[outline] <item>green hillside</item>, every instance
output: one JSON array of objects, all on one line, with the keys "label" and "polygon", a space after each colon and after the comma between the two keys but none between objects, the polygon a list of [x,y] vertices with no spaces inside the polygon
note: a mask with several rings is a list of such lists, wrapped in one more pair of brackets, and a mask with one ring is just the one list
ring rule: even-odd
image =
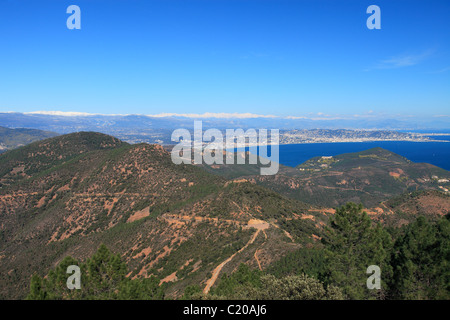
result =
[{"label": "green hillside", "polygon": [[[42,275],[68,255],[82,260],[93,254],[98,244],[103,243],[123,257],[131,271],[130,277],[143,277],[153,275],[170,283],[168,294],[174,296],[181,294],[182,289],[192,283],[201,283],[205,286],[213,269],[223,261],[245,247],[225,268],[231,268],[245,261],[257,266],[254,256],[256,249],[264,255],[263,266],[305,243],[314,243],[313,234],[320,234],[320,226],[310,219],[300,219],[310,206],[286,198],[264,188],[247,182],[231,183],[194,166],[173,164],[169,153],[160,146],[144,144],[129,145],[109,136],[95,133],[75,133],[37,142],[1,155],[0,218],[2,222],[0,249],[1,269],[1,294],[5,297],[23,297],[28,290],[29,278],[35,271]],[[250,220],[262,220],[254,225],[248,225]],[[319,214],[319,219],[326,219]]]},{"label": "green hillside", "polygon": [[360,152],[344,154],[333,157],[315,157],[294,168],[282,166],[276,176],[261,176],[256,173],[257,168],[247,165],[237,165],[233,169],[226,166],[215,166],[215,169],[209,168],[210,172],[227,177],[237,179],[244,177],[249,180],[266,187],[291,198],[317,206],[332,207],[340,206],[348,202],[361,203],[367,207],[372,207],[395,196],[408,192],[423,190],[444,190],[450,188],[450,172],[432,165],[424,163],[414,163],[403,157],[387,150],[380,148],[374,148]]},{"label": "green hillside", "polygon": [[33,129],[19,128],[13,129],[0,126],[0,152],[2,152],[22,146],[26,145],[35,141],[46,139],[52,137],[59,135],[54,132]]},{"label": "green hillside", "polygon": [[[404,190],[436,187],[448,172],[429,165],[412,163],[386,150],[378,149],[326,159],[321,158],[311,159],[303,168],[284,168],[274,177],[249,176],[230,180],[211,172],[217,169],[198,166],[173,164],[169,152],[158,145],[141,144],[131,145],[109,136],[91,132],[80,132],[36,142],[0,155],[0,297],[6,299],[28,298],[89,299],[99,286],[114,285],[118,290],[105,289],[103,299],[137,298],[160,299],[177,299],[188,296],[195,298],[264,298],[266,287],[278,288],[275,297],[286,298],[286,288],[299,291],[292,297],[317,299],[409,297],[411,289],[406,275],[393,269],[406,263],[401,256],[420,249],[408,247],[406,236],[418,228],[435,228],[430,236],[431,256],[422,257],[440,264],[430,280],[441,290],[435,296],[428,291],[421,292],[426,298],[444,297],[447,293],[437,281],[446,281],[441,274],[446,262],[445,255],[438,259],[440,250],[445,250],[447,224],[440,222],[450,206],[449,196],[441,192],[411,193],[389,200],[389,196]],[[373,295],[364,291],[366,276],[361,267],[372,260],[367,252],[378,252],[376,262],[386,266],[391,272],[382,295]],[[73,296],[60,288],[62,269],[70,261],[79,263],[84,269],[91,288]],[[350,199],[375,201],[381,212],[373,208],[362,214],[362,206],[346,205],[336,210],[306,203],[322,204],[343,202]],[[347,267],[342,261],[355,264],[357,270],[344,282],[341,273],[333,273],[333,265],[344,274]],[[358,241],[349,257],[345,247],[354,240],[355,233],[367,240]],[[256,282],[242,283],[247,276],[247,271],[235,274],[244,263]],[[431,227],[415,220],[424,215],[440,225]],[[344,190],[330,188],[343,179],[350,181]],[[99,259],[104,262],[104,271],[92,271]],[[404,291],[396,292],[392,290],[394,283],[403,286]],[[425,270],[413,275],[422,282]],[[339,230],[341,223],[348,238],[342,238]],[[397,243],[402,252],[393,250],[391,243]],[[106,282],[90,283],[101,276]],[[308,288],[315,288],[310,295],[303,295]],[[103,243],[113,254],[103,248],[97,251]],[[360,283],[354,290],[351,281]],[[131,294],[142,289],[142,295]],[[355,224],[357,234],[349,224]]]}]

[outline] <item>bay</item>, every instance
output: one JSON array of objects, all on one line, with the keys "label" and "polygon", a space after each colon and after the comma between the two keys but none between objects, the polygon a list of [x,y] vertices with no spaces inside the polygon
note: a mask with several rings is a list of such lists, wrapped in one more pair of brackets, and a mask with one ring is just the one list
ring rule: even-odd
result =
[{"label": "bay", "polygon": [[450,142],[416,142],[394,141],[382,141],[378,142],[353,142],[331,143],[296,144],[280,145],[280,163],[284,165],[294,167],[316,156],[335,156],[340,154],[358,152],[377,147],[380,147],[405,157],[413,162],[426,163],[432,164],[450,171]]}]

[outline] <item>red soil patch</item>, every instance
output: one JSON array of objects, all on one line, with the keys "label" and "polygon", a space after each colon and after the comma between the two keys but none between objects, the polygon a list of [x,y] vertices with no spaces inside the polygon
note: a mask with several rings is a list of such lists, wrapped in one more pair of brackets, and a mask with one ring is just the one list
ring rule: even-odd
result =
[{"label": "red soil patch", "polygon": [[139,211],[138,211],[128,218],[127,222],[133,222],[148,216],[150,215],[149,207],[147,207],[143,209]]},{"label": "red soil patch", "polygon": [[320,239],[322,238],[314,234],[312,234],[312,238],[316,241],[322,240]]},{"label": "red soil patch", "polygon": [[59,188],[57,191],[57,192],[62,191],[66,191],[70,190],[70,188],[68,184],[67,185],[63,185],[65,186]]},{"label": "red soil patch", "polygon": [[249,221],[247,226],[250,227],[260,230],[264,230],[269,228],[270,224],[262,220],[254,219],[249,220]]},{"label": "red soil patch", "polygon": [[173,272],[173,273],[166,277],[160,281],[160,286],[162,283],[169,282],[173,282],[179,279],[177,278],[176,273],[177,272]]},{"label": "red soil patch", "polygon": [[145,257],[149,255],[152,251],[153,250],[150,247],[143,249],[140,253],[136,254],[133,258],[135,259],[141,257],[141,256],[145,256]]},{"label": "red soil patch", "polygon": [[112,199],[114,200],[105,202],[104,207],[107,211],[108,209],[108,215],[110,214],[114,206],[114,204],[118,202],[118,198],[114,198]]},{"label": "red soil patch", "polygon": [[10,175],[14,175],[24,171],[25,167],[24,165],[20,166],[19,166],[12,169],[10,173],[12,174]]},{"label": "red soil patch", "polygon": [[36,206],[36,208],[41,208],[45,203],[46,198],[44,195],[38,202]]}]

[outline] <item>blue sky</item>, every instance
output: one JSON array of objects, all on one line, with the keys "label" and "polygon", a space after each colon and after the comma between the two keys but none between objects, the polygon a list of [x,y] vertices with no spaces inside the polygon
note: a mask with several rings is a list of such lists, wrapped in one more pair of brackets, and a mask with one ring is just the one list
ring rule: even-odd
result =
[{"label": "blue sky", "polygon": [[[0,111],[27,112],[41,110],[71,111],[110,114],[213,113],[250,113],[283,116],[377,115],[450,116],[450,1],[355,0],[351,1],[217,0],[143,0],[101,1],[97,0],[37,1],[0,0]],[[81,9],[81,30],[67,30],[66,25],[66,7],[76,3]],[[367,8],[371,3],[381,7],[381,30],[370,30],[366,28]]]}]

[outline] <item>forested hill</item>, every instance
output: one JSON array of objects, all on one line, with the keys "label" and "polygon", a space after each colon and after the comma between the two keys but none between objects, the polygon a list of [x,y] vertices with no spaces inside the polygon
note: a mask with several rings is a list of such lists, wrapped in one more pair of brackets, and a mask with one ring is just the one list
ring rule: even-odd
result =
[{"label": "forested hill", "polygon": [[415,163],[391,151],[380,148],[373,148],[362,152],[343,154],[332,157],[315,157],[301,164],[295,168],[281,166],[277,176],[259,176],[257,165],[225,165],[203,166],[211,173],[233,179],[240,179],[244,178],[284,195],[313,205],[328,207],[340,206],[348,202],[361,203],[366,207],[378,207],[381,202],[402,194],[422,190],[434,190],[446,192],[450,189],[450,172],[430,164],[424,163]]},{"label": "forested hill", "polygon": [[53,132],[34,129],[29,129],[21,128],[13,129],[0,126],[0,152],[1,152],[23,146],[35,141],[41,140],[52,137],[59,135]]},{"label": "forested hill", "polygon": [[36,272],[42,275],[51,267],[69,255],[82,260],[92,255],[101,243],[122,256],[130,270],[129,277],[156,276],[164,282],[171,283],[169,294],[176,296],[188,285],[196,283],[206,287],[214,269],[229,257],[234,257],[223,269],[228,271],[243,262],[263,268],[286,253],[308,243],[314,243],[322,230],[320,222],[327,217],[321,213],[309,213],[309,205],[282,196],[262,187],[246,182],[230,182],[191,165],[174,165],[169,153],[160,146],[145,144],[129,145],[115,138],[98,133],[82,132],[52,138],[10,151],[0,156],[0,216],[1,226],[0,243],[1,293],[3,297],[25,297],[31,275]]}]

